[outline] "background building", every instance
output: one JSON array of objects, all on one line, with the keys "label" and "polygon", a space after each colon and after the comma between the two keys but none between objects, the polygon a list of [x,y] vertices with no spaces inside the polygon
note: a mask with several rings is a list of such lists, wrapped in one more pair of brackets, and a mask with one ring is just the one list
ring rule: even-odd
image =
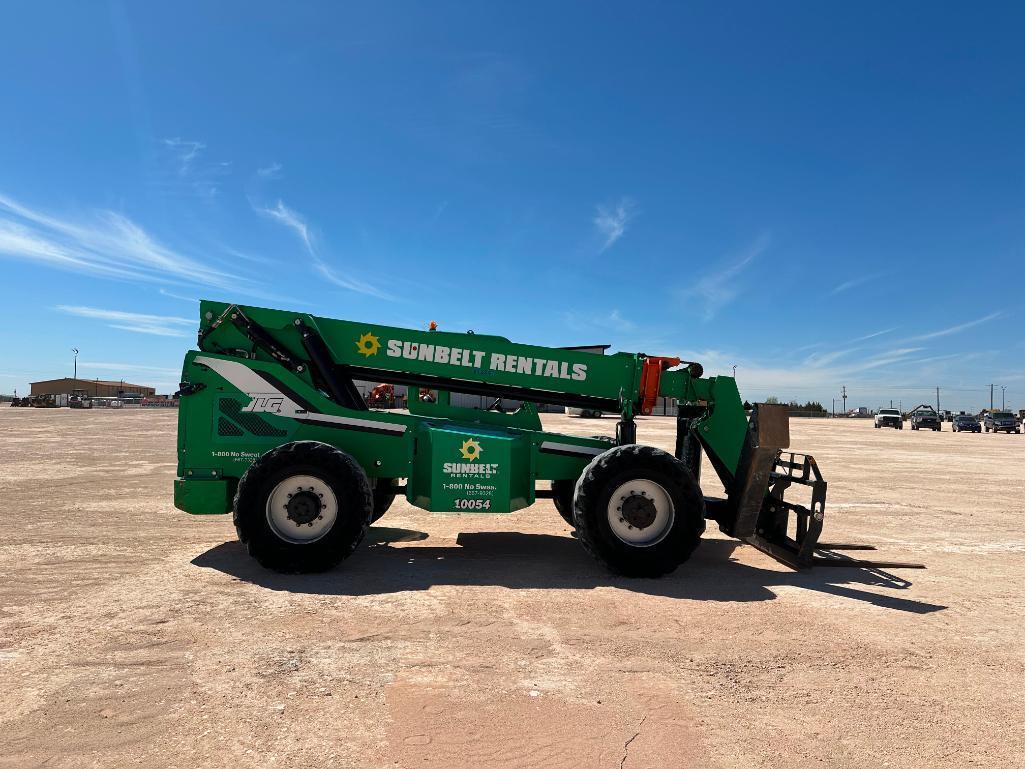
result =
[{"label": "background building", "polygon": [[46,380],[31,383],[31,395],[64,394],[72,394],[75,389],[83,390],[89,395],[95,397],[120,397],[126,395],[137,395],[145,397],[155,395],[155,388],[127,382],[123,380],[114,381],[65,378]]}]

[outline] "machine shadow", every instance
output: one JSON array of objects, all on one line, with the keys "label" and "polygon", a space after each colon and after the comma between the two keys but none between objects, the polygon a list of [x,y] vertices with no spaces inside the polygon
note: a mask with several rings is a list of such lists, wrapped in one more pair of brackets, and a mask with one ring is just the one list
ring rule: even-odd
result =
[{"label": "machine shadow", "polygon": [[879,569],[829,567],[803,572],[777,571],[743,564],[730,558],[740,542],[706,538],[691,559],[670,576],[659,579],[631,579],[610,574],[597,565],[571,537],[517,532],[460,533],[455,546],[395,547],[396,543],[425,540],[425,532],[372,526],[361,549],[337,569],[319,574],[280,574],[262,568],[237,541],[217,545],[191,561],[195,566],[217,570],[234,578],[273,590],[319,595],[360,596],[423,590],[438,585],[463,586],[497,586],[512,589],[588,589],[614,587],[642,594],[677,599],[723,602],[750,602],[776,599],[772,587],[790,586],[847,598],[898,611],[921,614],[943,610],[948,607],[860,589],[864,587],[884,587],[896,591],[909,589],[911,582]]}]

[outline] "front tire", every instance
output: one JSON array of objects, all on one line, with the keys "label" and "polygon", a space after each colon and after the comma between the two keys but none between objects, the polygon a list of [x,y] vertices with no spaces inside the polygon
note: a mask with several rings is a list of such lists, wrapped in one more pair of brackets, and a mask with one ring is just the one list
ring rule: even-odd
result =
[{"label": "front tire", "polygon": [[371,518],[371,524],[380,519],[387,511],[393,503],[396,496],[396,488],[399,480],[390,478],[377,478],[373,490],[373,512]]},{"label": "front tire", "polygon": [[670,573],[687,560],[698,545],[705,528],[703,495],[691,472],[681,461],[666,452],[649,446],[626,445],[615,447],[594,458],[577,481],[573,504],[573,518],[578,537],[586,549],[601,563],[613,572],[629,577],[658,577]]},{"label": "front tire", "polygon": [[249,553],[265,568],[287,573],[323,571],[334,566],[353,552],[365,536],[373,512],[374,498],[369,481],[361,466],[348,454],[330,445],[315,441],[297,441],[277,447],[256,460],[240,480],[234,500],[233,517],[239,540],[247,545]]}]

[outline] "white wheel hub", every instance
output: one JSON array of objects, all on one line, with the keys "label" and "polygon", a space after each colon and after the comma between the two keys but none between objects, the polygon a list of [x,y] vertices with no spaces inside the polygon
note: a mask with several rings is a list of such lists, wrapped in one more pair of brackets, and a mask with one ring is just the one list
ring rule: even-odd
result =
[{"label": "white wheel hub", "polygon": [[307,475],[296,475],[286,478],[277,484],[268,497],[266,508],[266,519],[273,532],[284,541],[296,544],[307,544],[317,541],[329,532],[337,520],[338,510],[337,498],[328,484],[320,478]]},{"label": "white wheel hub", "polygon": [[659,484],[649,479],[638,478],[625,482],[612,492],[607,509],[608,522],[614,535],[629,546],[648,547],[661,542],[671,530],[675,517],[675,511],[671,495]]}]

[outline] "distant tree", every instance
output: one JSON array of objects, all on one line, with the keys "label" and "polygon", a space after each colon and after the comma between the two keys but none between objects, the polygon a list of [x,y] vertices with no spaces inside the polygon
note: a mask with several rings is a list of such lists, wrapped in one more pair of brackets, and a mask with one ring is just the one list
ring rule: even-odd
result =
[{"label": "distant tree", "polygon": [[819,402],[813,401],[808,401],[802,404],[795,401],[790,401],[788,405],[789,412],[792,414],[801,414],[805,415],[816,414],[827,414],[826,410]]},{"label": "distant tree", "polygon": [[778,397],[774,396],[769,396],[765,401],[766,404],[779,404],[780,402]]}]

